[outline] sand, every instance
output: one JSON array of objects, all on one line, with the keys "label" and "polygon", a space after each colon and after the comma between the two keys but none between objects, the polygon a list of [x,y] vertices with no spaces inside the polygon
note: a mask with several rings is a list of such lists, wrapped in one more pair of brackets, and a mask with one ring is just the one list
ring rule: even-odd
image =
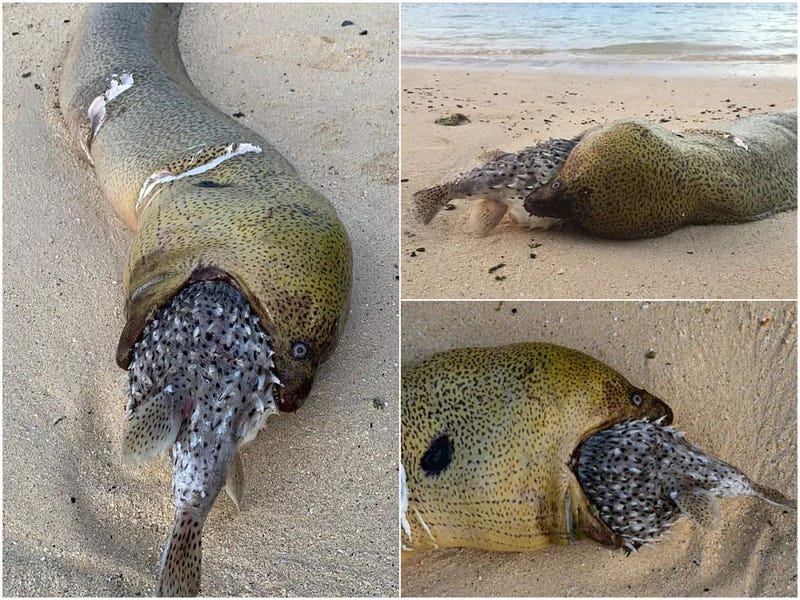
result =
[{"label": "sand", "polygon": [[[573,226],[533,231],[505,220],[485,238],[478,238],[468,230],[469,200],[452,200],[455,210],[440,212],[427,227],[416,222],[410,213],[410,199],[415,191],[450,180],[461,172],[485,162],[488,150],[516,151],[550,137],[570,137],[595,124],[623,118],[644,117],[674,130],[711,125],[742,115],[796,108],[796,79],[753,77],[711,79],[672,75],[631,76],[546,72],[490,71],[416,66],[402,68],[401,266],[403,298],[794,298],[796,294],[796,210],[743,225],[690,227],[661,238],[622,242],[591,238]],[[451,128],[434,124],[435,119],[456,112],[464,113],[472,122]],[[502,262],[501,270],[488,271]]]},{"label": "sand", "polygon": [[[336,353],[320,371],[312,396],[297,414],[273,418],[242,457],[247,480],[242,513],[237,515],[228,497],[221,495],[204,529],[203,595],[396,595],[398,590],[397,523],[397,185],[397,5],[207,5],[190,5],[184,11],[180,42],[190,76],[209,99],[227,113],[244,113],[241,121],[276,144],[305,178],[333,200],[353,242],[355,277],[350,318]],[[4,273],[3,580],[5,596],[128,596],[153,594],[161,548],[173,521],[168,459],[163,457],[139,467],[124,465],[120,454],[125,402],[124,373],[114,364],[114,352],[123,323],[121,277],[132,234],[111,214],[89,168],[71,146],[57,108],[56,86],[65,52],[83,9],[77,5],[5,5],[4,10]],[[357,25],[340,27],[346,18]]]},{"label": "sand", "polygon": [[[794,302],[698,302],[694,303],[604,302],[511,302],[403,303],[401,365],[407,365],[433,353],[456,347],[497,345],[523,341],[548,341],[583,351],[617,369],[631,381],[666,401],[673,409],[675,426],[685,431],[687,439],[745,471],[753,479],[794,497],[796,492],[797,313]],[[723,500],[717,530],[706,530],[687,520],[680,521],[666,539],[627,557],[621,552],[612,552],[589,541],[527,553],[496,553],[455,549],[422,552],[402,561],[402,592],[404,596],[787,596],[797,597],[797,514],[751,498]]]}]

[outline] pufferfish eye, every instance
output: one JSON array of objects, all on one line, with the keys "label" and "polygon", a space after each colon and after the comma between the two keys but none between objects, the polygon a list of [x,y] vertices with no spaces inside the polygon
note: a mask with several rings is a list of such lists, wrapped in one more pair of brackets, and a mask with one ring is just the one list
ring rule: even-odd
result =
[{"label": "pufferfish eye", "polygon": [[308,346],[305,342],[293,342],[291,349],[291,353],[293,358],[300,360],[305,359],[308,355]]}]

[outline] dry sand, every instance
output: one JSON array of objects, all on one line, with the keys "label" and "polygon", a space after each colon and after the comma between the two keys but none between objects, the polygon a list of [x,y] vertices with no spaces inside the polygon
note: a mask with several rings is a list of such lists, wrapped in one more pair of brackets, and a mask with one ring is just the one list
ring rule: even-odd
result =
[{"label": "dry sand", "polygon": [[[469,200],[453,200],[454,211],[441,211],[428,226],[419,225],[410,214],[410,198],[415,191],[444,182],[487,159],[484,153],[496,149],[516,151],[550,137],[570,137],[595,124],[622,118],[643,117],[677,130],[713,124],[747,114],[790,109],[796,107],[796,79],[751,77],[714,80],[672,76],[607,76],[552,72],[483,71],[451,68],[406,67],[402,69],[402,177],[401,251],[402,298],[794,298],[796,294],[796,210],[753,223],[731,226],[688,227],[663,238],[623,242],[591,238],[573,226],[533,231],[506,220],[485,238],[478,238],[468,230]],[[455,112],[466,114],[472,122],[455,128],[433,124],[436,118]],[[502,263],[506,266],[491,273],[488,269]]]},{"label": "dry sand", "polygon": [[[223,493],[205,526],[202,592],[206,595],[397,595],[398,586],[397,541],[397,350],[396,189],[397,153],[397,5],[188,5],[182,19],[181,44],[188,71],[200,90],[226,113],[244,112],[243,122],[276,144],[306,178],[334,202],[353,241],[355,277],[350,318],[336,353],[321,370],[313,394],[300,413],[273,418],[243,456],[247,483],[241,515]],[[163,457],[141,467],[123,466],[120,451],[125,407],[124,374],[114,363],[114,350],[123,324],[121,274],[132,237],[106,205],[90,169],[73,150],[59,116],[55,86],[68,42],[74,35],[81,9],[80,5],[6,5],[4,9],[4,360],[3,569],[4,595],[86,596],[149,595],[154,591],[160,551],[172,524],[172,503],[168,459]],[[357,22],[355,27],[340,27],[345,18]]]},{"label": "dry sand", "polygon": [[[620,371],[628,379],[665,400],[674,410],[675,426],[685,431],[688,440],[745,471],[755,480],[794,497],[796,492],[797,313],[794,303],[764,302],[641,303],[493,302],[430,303],[403,302],[402,366],[436,352],[458,347],[498,345],[522,341],[548,341],[584,351]],[[454,549],[423,552],[402,561],[402,591],[404,596],[735,596],[752,595],[797,597],[796,512],[774,507],[753,498],[722,500],[718,529],[707,531],[687,520],[680,521],[666,539],[627,557],[621,552],[612,552],[589,541],[527,553],[495,553]],[[652,349],[655,358],[645,358]]]}]

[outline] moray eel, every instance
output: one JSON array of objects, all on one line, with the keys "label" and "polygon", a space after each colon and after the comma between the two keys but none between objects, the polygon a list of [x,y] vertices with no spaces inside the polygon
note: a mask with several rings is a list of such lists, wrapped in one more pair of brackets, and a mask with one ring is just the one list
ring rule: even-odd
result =
[{"label": "moray eel", "polygon": [[[200,533],[204,519],[226,477],[229,491],[238,502],[242,484],[237,449],[253,438],[269,413],[299,409],[310,393],[317,367],[332,354],[348,313],[352,274],[352,255],[348,235],[329,201],[303,181],[285,158],[263,138],[219,111],[199,93],[188,77],[177,44],[179,5],[90,5],[65,61],[60,88],[60,103],[66,124],[82,155],[92,165],[101,188],[117,215],[136,233],[124,273],[125,319],[115,360],[129,371],[130,395],[124,453],[128,460],[143,461],[172,446],[176,516],[171,543],[165,548],[159,585],[160,594],[196,594],[200,583]],[[194,444],[207,444],[213,439],[208,456],[187,450]],[[207,414],[223,415],[213,421]]]},{"label": "moray eel", "polygon": [[727,224],[754,221],[797,206],[797,112],[785,112],[745,117],[717,129],[697,129],[675,133],[643,120],[621,120],[586,132],[552,180],[526,197],[523,207],[534,216],[570,219],[589,234],[609,239],[633,239],[665,235],[686,225]]},{"label": "moray eel", "polygon": [[706,526],[714,522],[717,498],[753,494],[771,503],[792,508],[797,504],[774,490],[755,484],[729,464],[705,455],[682,439],[682,434],[668,427],[673,415],[667,403],[633,385],[613,369],[581,352],[545,343],[524,343],[500,347],[457,349],[437,354],[402,371],[401,543],[405,551],[449,547],[464,547],[497,551],[524,551],[587,538],[612,549],[623,548],[628,552],[657,539],[684,513]]},{"label": "moray eel", "polygon": [[581,442],[599,430],[628,419],[672,419],[671,409],[656,397],[630,383],[616,371],[582,353],[553,345],[531,343],[492,348],[457,349],[438,354],[402,371],[401,409],[402,460],[407,508],[402,523],[402,543],[408,549],[463,547],[504,551],[524,551],[588,537],[609,548],[620,548],[623,540],[598,518],[569,464]]}]

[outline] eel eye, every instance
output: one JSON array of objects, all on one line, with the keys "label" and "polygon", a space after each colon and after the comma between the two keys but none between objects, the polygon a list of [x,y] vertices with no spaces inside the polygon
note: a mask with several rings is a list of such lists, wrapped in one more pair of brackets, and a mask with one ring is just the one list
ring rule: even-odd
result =
[{"label": "eel eye", "polygon": [[557,190],[560,189],[561,185],[561,181],[559,180],[557,180],[553,182],[551,187],[552,187],[553,190]]},{"label": "eel eye", "polygon": [[292,357],[296,359],[301,360],[305,359],[308,355],[308,345],[303,342],[295,342],[292,344],[291,351]]},{"label": "eel eye", "polygon": [[633,393],[630,399],[631,403],[635,406],[641,406],[642,402],[642,398],[640,394],[638,393]]}]

